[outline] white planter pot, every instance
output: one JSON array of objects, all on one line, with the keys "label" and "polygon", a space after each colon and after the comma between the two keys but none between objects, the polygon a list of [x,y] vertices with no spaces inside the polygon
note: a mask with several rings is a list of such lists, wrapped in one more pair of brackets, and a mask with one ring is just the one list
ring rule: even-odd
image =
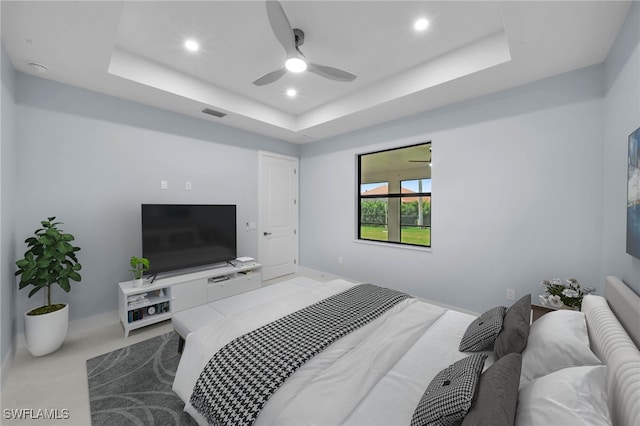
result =
[{"label": "white planter pot", "polygon": [[31,354],[35,356],[40,356],[48,354],[55,351],[60,348],[65,339],[68,330],[69,314],[69,308],[67,304],[63,309],[43,315],[27,315],[25,312],[25,335],[26,345]]},{"label": "white planter pot", "polygon": [[139,279],[134,279],[132,280],[132,284],[134,288],[139,288],[143,286],[144,280],[145,279],[141,278]]}]

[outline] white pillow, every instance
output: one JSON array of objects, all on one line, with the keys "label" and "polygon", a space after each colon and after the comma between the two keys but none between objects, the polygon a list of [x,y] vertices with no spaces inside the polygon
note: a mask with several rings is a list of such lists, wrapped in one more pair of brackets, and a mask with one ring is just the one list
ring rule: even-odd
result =
[{"label": "white pillow", "polygon": [[574,367],[563,369],[535,380],[519,390],[515,426],[564,425],[612,425],[608,409],[606,385],[606,375],[607,367],[603,365],[594,366]]},{"label": "white pillow", "polygon": [[570,310],[559,310],[546,314],[531,324],[527,345],[522,353],[522,367],[520,383],[520,389],[532,380],[563,368],[576,366],[597,365],[602,363],[589,347],[589,340],[584,312]]}]

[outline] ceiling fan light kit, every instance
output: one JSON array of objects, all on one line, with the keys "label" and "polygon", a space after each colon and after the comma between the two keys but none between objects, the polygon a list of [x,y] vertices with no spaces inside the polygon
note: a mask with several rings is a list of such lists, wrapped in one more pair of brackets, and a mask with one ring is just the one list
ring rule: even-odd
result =
[{"label": "ceiling fan light kit", "polygon": [[259,86],[266,85],[274,82],[281,78],[288,71],[298,73],[308,71],[328,79],[341,82],[349,82],[355,79],[356,75],[340,69],[328,66],[316,64],[309,62],[304,59],[304,55],[298,48],[304,44],[304,32],[299,29],[293,29],[288,19],[280,2],[276,0],[266,0],[266,7],[269,22],[274,34],[286,52],[287,60],[282,68],[268,73],[255,80],[253,84]]},{"label": "ceiling fan light kit", "polygon": [[288,59],[287,59],[285,63],[285,68],[289,71],[295,73],[299,73],[304,71],[307,69],[307,65],[305,61],[303,59],[296,57],[292,57]]}]

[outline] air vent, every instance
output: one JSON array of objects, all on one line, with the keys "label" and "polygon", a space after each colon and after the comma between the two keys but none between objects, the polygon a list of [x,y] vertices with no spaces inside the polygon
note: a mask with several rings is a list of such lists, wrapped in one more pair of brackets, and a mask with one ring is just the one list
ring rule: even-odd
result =
[{"label": "air vent", "polygon": [[28,65],[31,70],[37,73],[45,73],[48,71],[48,67],[42,64],[34,62],[29,62]]},{"label": "air vent", "polygon": [[227,115],[228,114],[218,111],[208,108],[206,108],[202,110],[203,113],[211,115],[216,117],[221,118]]}]

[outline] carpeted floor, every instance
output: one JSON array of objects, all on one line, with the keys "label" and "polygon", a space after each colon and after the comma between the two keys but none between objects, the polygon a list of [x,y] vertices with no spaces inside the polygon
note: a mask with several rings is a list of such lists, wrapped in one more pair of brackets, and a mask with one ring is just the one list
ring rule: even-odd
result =
[{"label": "carpeted floor", "polygon": [[182,410],[184,405],[171,388],[180,357],[177,351],[178,335],[172,332],[87,360],[87,369],[92,426],[159,425],[165,426],[172,425],[196,425],[195,421]]}]

